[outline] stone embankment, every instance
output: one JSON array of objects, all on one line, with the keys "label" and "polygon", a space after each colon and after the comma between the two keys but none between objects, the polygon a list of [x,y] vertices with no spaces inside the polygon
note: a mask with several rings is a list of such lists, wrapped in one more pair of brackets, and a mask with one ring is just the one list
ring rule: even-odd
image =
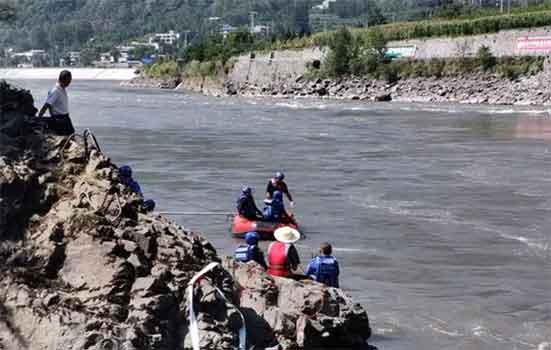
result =
[{"label": "stone embankment", "polygon": [[[541,72],[528,76],[522,76],[513,80],[494,74],[475,72],[471,74],[462,74],[456,77],[424,78],[401,79],[394,83],[366,78],[351,77],[336,79],[307,79],[301,74],[292,76],[288,73],[284,76],[277,76],[270,80],[256,80],[252,81],[237,79],[232,75],[225,77],[185,78],[175,89],[213,96],[275,97],[288,99],[297,98],[316,98],[346,100],[415,102],[508,105],[551,105],[551,60],[547,59]],[[169,82],[140,78],[129,83],[139,87],[144,82],[151,82],[147,87],[175,86]]]},{"label": "stone embankment", "polygon": [[322,98],[346,100],[375,101],[429,102],[437,103],[442,102],[476,104],[509,105],[551,105],[551,87],[549,83],[549,74],[543,72],[533,76],[511,80],[494,75],[476,74],[458,77],[422,78],[403,79],[391,84],[384,81],[358,78],[340,79],[323,79],[309,80],[299,77],[293,81],[262,85],[245,83],[239,84],[231,82],[226,83],[226,94],[230,95],[253,96],[271,96],[281,98]]},{"label": "stone embankment", "polygon": [[[192,349],[192,330],[198,329],[200,349],[237,349],[244,324],[247,330],[247,348],[294,349],[349,347],[365,349],[371,332],[366,311],[338,289],[329,288],[314,282],[300,282],[268,276],[256,263],[240,264],[229,258],[221,259],[209,242],[199,235],[187,231],[164,218],[143,211],[139,198],[118,182],[117,168],[90,138],[78,135],[68,138],[49,135],[33,116],[36,112],[31,94],[1,84],[0,91],[0,334],[0,349],[64,350],[69,349]],[[194,276],[207,265],[214,267],[189,290]],[[196,322],[190,322],[192,309]]]}]

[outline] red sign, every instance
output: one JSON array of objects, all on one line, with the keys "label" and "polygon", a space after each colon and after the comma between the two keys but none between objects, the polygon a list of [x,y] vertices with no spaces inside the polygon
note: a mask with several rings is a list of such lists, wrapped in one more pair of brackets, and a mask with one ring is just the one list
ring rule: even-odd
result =
[{"label": "red sign", "polygon": [[517,38],[517,50],[521,51],[536,52],[551,52],[551,36],[542,36],[538,37],[525,37]]}]

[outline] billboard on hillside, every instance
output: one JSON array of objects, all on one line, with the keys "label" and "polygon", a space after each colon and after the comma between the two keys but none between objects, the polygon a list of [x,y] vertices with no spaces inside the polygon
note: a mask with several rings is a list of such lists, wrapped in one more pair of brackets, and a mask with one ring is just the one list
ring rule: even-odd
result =
[{"label": "billboard on hillside", "polygon": [[547,53],[551,52],[551,36],[534,36],[532,37],[521,37],[517,38],[517,42],[516,45],[517,51],[521,52],[530,53]]}]

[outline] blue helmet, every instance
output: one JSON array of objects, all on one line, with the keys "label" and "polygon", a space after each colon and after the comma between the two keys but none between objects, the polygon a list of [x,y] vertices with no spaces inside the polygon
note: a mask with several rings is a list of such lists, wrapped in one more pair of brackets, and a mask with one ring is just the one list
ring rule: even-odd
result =
[{"label": "blue helmet", "polygon": [[132,169],[130,166],[126,165],[119,167],[119,172],[120,176],[128,178],[131,178],[132,176]]},{"label": "blue helmet", "polygon": [[242,189],[242,193],[246,195],[248,195],[252,194],[252,190],[251,188],[247,186],[243,186]]},{"label": "blue helmet", "polygon": [[284,180],[285,176],[283,172],[277,172],[275,176],[275,178],[279,181],[280,181]]},{"label": "blue helmet", "polygon": [[283,196],[281,191],[275,191],[272,196],[273,200],[277,201],[281,201],[283,200]]},{"label": "blue helmet", "polygon": [[250,232],[246,233],[245,238],[246,243],[249,245],[253,245],[257,244],[259,240],[259,236],[258,233],[253,231],[254,232]]}]

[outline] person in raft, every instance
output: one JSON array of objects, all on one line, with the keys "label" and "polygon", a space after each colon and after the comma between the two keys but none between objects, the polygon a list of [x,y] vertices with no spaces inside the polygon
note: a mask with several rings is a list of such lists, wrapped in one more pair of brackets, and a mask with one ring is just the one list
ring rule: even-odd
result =
[{"label": "person in raft", "polygon": [[316,281],[331,287],[339,288],[339,283],[338,279],[339,275],[339,265],[336,259],[332,255],[332,247],[329,243],[325,242],[320,245],[320,255],[312,259],[308,265],[306,272],[307,276]]},{"label": "person in raft", "polygon": [[69,102],[66,89],[71,83],[72,79],[72,75],[70,71],[64,70],[60,74],[56,86],[48,92],[47,100],[39,112],[38,117],[42,118],[47,110],[49,111],[50,117],[45,119],[47,129],[58,135],[67,136],[73,134],[75,130],[69,115]]},{"label": "person in raft", "polygon": [[144,200],[144,196],[140,186],[137,181],[134,180],[132,176],[132,169],[129,165],[125,165],[119,168],[119,176],[120,182],[129,188],[130,190],[138,195],[142,201],[142,208],[147,212],[154,211],[156,204],[152,199]]},{"label": "person in raft", "polygon": [[284,205],[283,196],[280,191],[275,191],[271,200],[265,200],[266,206],[264,209],[263,218],[264,221],[278,222],[285,223],[292,223],[296,225],[293,215],[286,210]]},{"label": "person in raft", "polygon": [[249,186],[244,186],[239,197],[237,201],[237,210],[240,216],[250,220],[255,220],[262,219],[263,214],[257,207],[252,194],[252,190]]},{"label": "person in raft", "polygon": [[284,227],[277,229],[274,233],[275,241],[270,244],[267,252],[268,258],[268,273],[273,276],[286,277],[293,277],[295,271],[300,264],[300,259],[297,251],[293,243],[297,242],[300,238],[300,233],[296,230],[290,227]]},{"label": "person in raft", "polygon": [[265,258],[263,253],[258,246],[259,236],[257,232],[248,232],[245,236],[245,240],[246,244],[241,245],[236,248],[234,255],[235,259],[242,262],[254,261],[261,265],[266,271],[267,265],[265,261]]},{"label": "person in raft", "polygon": [[286,195],[289,200],[292,208],[294,204],[293,198],[288,189],[287,185],[284,181],[285,176],[283,172],[277,172],[274,178],[271,179],[268,184],[266,190],[266,198],[271,199],[273,198],[273,194],[277,191],[281,192]]}]

